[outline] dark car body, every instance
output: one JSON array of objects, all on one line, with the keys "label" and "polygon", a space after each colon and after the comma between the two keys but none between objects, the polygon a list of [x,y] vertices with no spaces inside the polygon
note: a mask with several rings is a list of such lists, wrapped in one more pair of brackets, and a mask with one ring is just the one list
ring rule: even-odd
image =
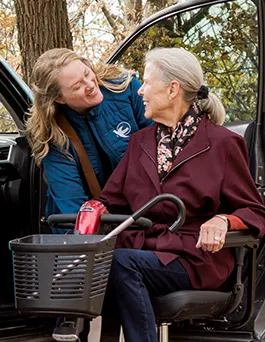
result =
[{"label": "dark car body", "polygon": [[[225,103],[228,113],[225,125],[230,129],[245,137],[249,152],[251,172],[261,196],[265,197],[264,142],[265,94],[264,88],[265,34],[265,0],[241,0],[228,1],[212,0],[193,0],[179,3],[154,14],[135,29],[109,58],[108,62],[136,69],[140,79],[146,50],[158,46],[184,46],[195,52],[202,60],[207,82],[213,90],[215,90]],[[26,317],[17,312],[14,306],[14,299],[12,265],[12,255],[8,248],[8,242],[12,239],[32,234],[46,233],[48,229],[43,218],[46,198],[46,187],[42,169],[38,168],[35,163],[23,132],[26,114],[33,99],[30,89],[12,69],[4,59],[0,57],[0,108],[5,116],[5,126],[0,128],[0,212],[1,221],[0,258],[2,278],[0,296],[0,341],[32,341],[49,340],[49,327],[52,327],[53,322]],[[214,329],[190,330],[189,339],[187,333],[179,334],[179,341],[195,341],[199,340],[210,341],[265,341],[265,260],[264,243],[262,239],[258,256],[255,306],[251,319],[244,329],[234,330],[225,329],[218,335]],[[238,317],[245,304],[244,299],[241,304],[241,309],[235,313]],[[48,328],[47,338],[41,337]]]}]

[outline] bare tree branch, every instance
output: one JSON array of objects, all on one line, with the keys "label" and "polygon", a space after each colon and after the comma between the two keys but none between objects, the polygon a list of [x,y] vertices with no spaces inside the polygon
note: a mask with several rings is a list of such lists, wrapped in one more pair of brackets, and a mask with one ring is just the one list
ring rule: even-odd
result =
[{"label": "bare tree branch", "polygon": [[102,11],[104,14],[110,26],[114,29],[115,29],[115,22],[110,12],[103,1],[104,0],[96,0],[97,3],[101,4],[101,7]]},{"label": "bare tree branch", "polygon": [[186,33],[187,32],[202,20],[206,17],[209,12],[209,7],[203,7],[193,16],[181,26],[182,31]]},{"label": "bare tree branch", "polygon": [[137,24],[139,24],[142,20],[142,0],[135,0],[135,19]]}]

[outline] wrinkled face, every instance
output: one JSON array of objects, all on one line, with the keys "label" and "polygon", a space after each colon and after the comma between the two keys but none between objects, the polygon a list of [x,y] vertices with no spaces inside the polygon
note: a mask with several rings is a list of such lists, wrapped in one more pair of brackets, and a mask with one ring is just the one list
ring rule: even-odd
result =
[{"label": "wrinkled face", "polygon": [[62,67],[58,75],[57,80],[61,89],[61,97],[57,101],[58,103],[67,105],[74,110],[79,113],[85,112],[88,108],[92,107],[102,102],[103,96],[98,86],[97,81],[95,75],[92,70],[79,60],[74,60],[64,67]]},{"label": "wrinkled face", "polygon": [[143,101],[145,106],[145,117],[149,119],[153,119],[154,121],[161,122],[160,118],[164,119],[163,118],[168,115],[168,112],[171,107],[170,92],[170,85],[166,85],[161,79],[161,70],[155,65],[151,63],[147,63],[145,67],[144,74],[144,82],[140,89],[138,90],[138,94],[143,97]]}]

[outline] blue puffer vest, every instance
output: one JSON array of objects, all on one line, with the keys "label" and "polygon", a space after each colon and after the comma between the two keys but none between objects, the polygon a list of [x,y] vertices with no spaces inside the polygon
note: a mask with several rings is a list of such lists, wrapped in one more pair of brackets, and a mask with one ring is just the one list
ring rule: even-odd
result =
[{"label": "blue puffer vest", "polygon": [[[137,93],[137,91],[141,85],[134,77],[129,86],[124,92],[118,93],[112,92],[101,86],[104,99],[102,103],[90,109],[86,116],[81,116],[68,109],[64,112],[70,123],[74,128],[82,142],[87,152],[101,187],[103,187],[111,173],[120,161],[126,150],[131,135],[140,129],[153,124],[151,120],[144,119],[144,107],[142,99]],[[47,156],[43,160],[42,165],[43,165],[48,185],[48,200],[46,210],[46,215],[57,213],[77,213],[81,205],[87,200],[91,198],[91,194],[84,179],[80,163],[75,150],[70,143],[70,152],[73,157],[72,161],[54,146],[50,144],[50,150]]]}]

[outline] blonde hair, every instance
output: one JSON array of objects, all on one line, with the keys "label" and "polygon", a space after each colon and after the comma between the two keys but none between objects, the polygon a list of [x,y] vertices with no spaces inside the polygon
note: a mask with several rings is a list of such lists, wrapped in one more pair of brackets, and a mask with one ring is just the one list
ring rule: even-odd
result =
[{"label": "blonde hair", "polygon": [[206,112],[211,121],[216,124],[222,124],[225,119],[225,109],[221,102],[216,95],[210,92],[209,93],[207,98],[202,100],[198,100],[198,92],[200,88],[204,83],[203,71],[197,58],[190,52],[181,48],[156,48],[146,53],[145,63],[154,63],[161,71],[162,79],[167,84],[174,80],[177,80],[184,91],[184,100],[191,105],[194,102],[198,102],[202,110]]},{"label": "blonde hair", "polygon": [[[89,67],[95,74],[98,84],[105,87],[111,91],[116,92],[125,91],[131,81],[131,74],[127,71],[114,65],[107,65],[100,63],[94,66],[85,58],[78,56],[74,51],[64,48],[56,48],[47,51],[40,56],[33,67],[32,76],[32,87],[34,98],[34,102],[30,110],[29,117],[26,123],[26,134],[37,164],[40,165],[42,160],[49,152],[49,144],[51,143],[67,154],[69,143],[67,136],[58,125],[56,120],[56,116],[58,109],[58,105],[56,101],[60,96],[60,87],[57,80],[58,73],[60,72],[61,68],[67,66],[71,61],[79,60]],[[119,78],[122,82],[110,82]]]}]

